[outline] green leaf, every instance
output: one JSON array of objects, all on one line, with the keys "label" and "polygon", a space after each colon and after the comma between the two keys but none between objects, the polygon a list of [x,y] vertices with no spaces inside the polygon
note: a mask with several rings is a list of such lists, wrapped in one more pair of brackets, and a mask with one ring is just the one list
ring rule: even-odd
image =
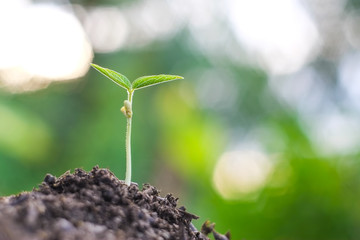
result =
[{"label": "green leaf", "polygon": [[91,66],[111,80],[118,85],[130,91],[131,89],[131,84],[127,77],[121,74],[110,69],[104,68],[98,65],[91,63]]},{"label": "green leaf", "polygon": [[147,87],[165,82],[171,81],[179,79],[183,79],[183,77],[174,75],[166,75],[162,74],[160,75],[144,76],[136,79],[132,84],[132,87],[134,90],[142,88]]}]

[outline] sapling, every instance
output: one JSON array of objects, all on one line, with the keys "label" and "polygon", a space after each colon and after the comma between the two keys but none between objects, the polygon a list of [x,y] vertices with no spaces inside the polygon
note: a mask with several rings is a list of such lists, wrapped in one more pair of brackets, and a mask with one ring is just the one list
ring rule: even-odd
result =
[{"label": "sapling", "polygon": [[165,74],[146,76],[140,77],[136,79],[131,83],[126,76],[123,75],[110,69],[104,68],[100,66],[95,64],[90,65],[115,83],[126,90],[127,90],[128,98],[124,101],[124,105],[122,106],[121,111],[127,119],[126,144],[126,164],[125,183],[130,186],[131,180],[131,126],[133,114],[132,108],[132,104],[134,91],[143,88],[166,82],[175,80],[179,79],[183,79],[183,77],[175,75],[165,75]]}]

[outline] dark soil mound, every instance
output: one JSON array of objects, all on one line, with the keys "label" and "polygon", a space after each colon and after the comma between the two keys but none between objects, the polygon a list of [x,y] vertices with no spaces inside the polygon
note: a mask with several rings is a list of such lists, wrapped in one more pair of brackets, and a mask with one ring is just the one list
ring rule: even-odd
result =
[{"label": "dark soil mound", "polygon": [[80,169],[76,169],[74,174],[66,173],[58,178],[48,174],[39,188],[29,192],[22,193],[18,195],[0,198],[0,240],[40,240],[44,239],[59,240],[73,240],[84,239],[88,240],[157,239],[209,239],[206,235],[213,232],[216,239],[228,239],[228,236],[221,235],[213,231],[213,225],[206,221],[200,233],[191,223],[192,219],[198,219],[195,215],[187,212],[184,207],[176,208],[178,199],[169,194],[164,197],[160,197],[158,189],[145,183],[141,191],[136,184],[128,186],[118,179],[108,170],[95,167],[88,173]]}]

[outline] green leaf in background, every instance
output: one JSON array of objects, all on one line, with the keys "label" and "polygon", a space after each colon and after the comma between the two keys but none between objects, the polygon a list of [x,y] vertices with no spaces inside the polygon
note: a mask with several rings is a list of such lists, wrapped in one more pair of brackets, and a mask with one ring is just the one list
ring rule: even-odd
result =
[{"label": "green leaf in background", "polygon": [[91,63],[91,66],[107,77],[115,83],[124,88],[127,90],[130,90],[131,88],[131,84],[127,77],[126,77],[123,75],[110,69],[101,67],[101,66],[94,64]]},{"label": "green leaf in background", "polygon": [[132,84],[132,87],[134,90],[150,86],[162,83],[162,82],[166,82],[175,80],[179,79],[183,79],[183,77],[175,75],[166,75],[162,74],[160,75],[144,76],[136,79]]}]

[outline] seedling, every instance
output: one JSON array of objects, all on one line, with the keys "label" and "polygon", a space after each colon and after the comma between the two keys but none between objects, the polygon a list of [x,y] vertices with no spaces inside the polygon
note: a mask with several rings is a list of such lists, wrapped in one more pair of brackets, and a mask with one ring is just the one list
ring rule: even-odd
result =
[{"label": "seedling", "polygon": [[163,75],[165,74],[157,75],[145,76],[137,78],[131,83],[126,76],[123,75],[110,69],[104,68],[95,64],[91,64],[91,66],[121,87],[127,90],[128,96],[127,100],[124,101],[124,106],[120,109],[127,119],[126,144],[126,166],[125,183],[130,186],[131,180],[131,124],[133,115],[132,106],[133,97],[134,91],[143,88],[166,82],[175,80],[179,79],[183,79],[183,77],[174,75]]}]

